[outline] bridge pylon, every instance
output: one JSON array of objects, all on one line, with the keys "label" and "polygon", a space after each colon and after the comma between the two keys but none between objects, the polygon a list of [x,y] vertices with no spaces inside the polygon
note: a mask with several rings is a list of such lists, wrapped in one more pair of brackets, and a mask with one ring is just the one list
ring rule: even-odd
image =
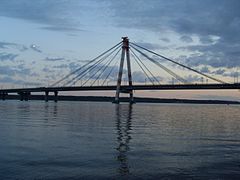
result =
[{"label": "bridge pylon", "polygon": [[[130,60],[129,45],[129,41],[128,37],[122,37],[122,50],[120,64],[118,75],[117,85],[115,98],[114,103],[119,103],[119,97],[121,92],[129,93],[130,98],[129,101],[130,103],[134,103],[133,93],[132,86],[132,80],[131,65]],[[122,79],[123,70],[125,58],[126,58],[127,63],[128,79],[129,87],[130,87],[128,91],[127,92],[123,89],[121,89],[121,85]]]}]

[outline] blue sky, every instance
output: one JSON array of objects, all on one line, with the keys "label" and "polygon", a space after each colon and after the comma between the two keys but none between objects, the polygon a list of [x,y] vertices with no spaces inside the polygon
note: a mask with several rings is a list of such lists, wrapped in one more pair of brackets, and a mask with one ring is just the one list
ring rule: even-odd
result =
[{"label": "blue sky", "polygon": [[[233,82],[240,65],[240,36],[239,32],[240,28],[240,1],[236,0],[173,0],[169,1],[165,0],[150,0],[148,1],[140,0],[117,1],[111,0],[40,0],[36,1],[30,0],[0,0],[0,79],[1,87],[30,86],[46,86],[54,82],[71,71],[82,65],[85,61],[91,59],[120,41],[122,36],[128,36],[130,40],[198,70],[229,82]],[[199,78],[193,74],[183,72],[170,64],[164,64],[187,79],[193,81]],[[133,69],[138,77],[142,76],[138,69]],[[153,72],[158,73],[157,68]]]}]

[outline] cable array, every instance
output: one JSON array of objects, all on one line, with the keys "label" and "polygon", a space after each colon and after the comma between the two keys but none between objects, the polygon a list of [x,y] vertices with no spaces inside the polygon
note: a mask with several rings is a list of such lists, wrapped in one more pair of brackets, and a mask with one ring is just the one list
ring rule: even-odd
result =
[{"label": "cable array", "polygon": [[[51,87],[60,86],[72,86],[79,85],[79,81],[81,82],[81,86],[93,86],[97,84],[97,86],[103,86],[107,83],[116,78],[114,75],[118,71],[117,63],[120,62],[120,52],[122,48],[122,42],[115,45],[87,63],[78,68],[65,76],[53,84],[52,83]],[[159,76],[155,75],[156,71],[154,74],[149,67],[150,65],[154,65],[155,68],[159,68],[181,83],[186,84],[191,84],[187,80],[176,73],[172,70],[161,63],[160,63],[158,59],[153,58],[147,54],[154,55],[162,59],[172,63],[197,74],[205,77],[222,84],[227,84],[223,81],[203,73],[199,71],[187,66],[173,60],[134,43],[130,42],[129,51],[131,57],[131,64],[135,63],[136,65],[145,76],[145,84],[147,79],[152,85],[160,85],[164,83],[160,81]],[[148,61],[144,62],[143,59]]]},{"label": "cable array", "polygon": [[[139,49],[139,48],[159,57],[172,63],[182,67],[198,74],[205,77],[210,79],[216,82],[224,84],[228,84],[227,83],[223,81],[208,75],[201,72],[197,70],[182,64],[175,61],[171,59],[159,54],[148,49],[138,45],[134,43],[131,43],[130,41],[130,47],[131,47],[138,51],[139,52],[141,52],[146,58],[150,60],[148,56],[147,58]],[[152,59],[151,61],[154,59],[150,58]],[[158,63],[159,65],[161,64],[159,63]]]},{"label": "cable array", "polygon": [[[119,53],[122,42],[120,42],[111,48],[101,54],[95,58],[91,60],[87,63],[73,71],[68,74],[56,82],[51,85],[51,87],[60,86],[71,86],[75,85],[81,80],[86,80],[84,83],[82,84],[87,84],[87,82],[91,79],[89,76],[90,73],[95,74],[101,70],[103,70],[102,73],[103,74],[105,70],[106,72],[107,66],[110,66],[114,59],[108,60],[116,51]],[[113,55],[116,57],[117,55],[118,54]],[[99,66],[102,69],[98,69]],[[98,78],[104,78],[102,77],[98,76],[100,77]],[[96,72],[93,71],[96,70]],[[92,76],[91,76],[92,78],[94,77]],[[87,81],[86,79],[87,78],[88,78]]]}]

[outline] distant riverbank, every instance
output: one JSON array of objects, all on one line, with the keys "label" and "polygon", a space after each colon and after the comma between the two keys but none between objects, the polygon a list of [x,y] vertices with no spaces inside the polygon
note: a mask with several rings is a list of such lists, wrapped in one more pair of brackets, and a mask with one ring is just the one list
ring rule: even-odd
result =
[{"label": "distant riverbank", "polygon": [[[234,101],[214,100],[203,100],[183,99],[171,99],[155,98],[151,98],[135,97],[134,99],[136,103],[181,103],[200,104],[240,104],[240,102],[238,101]],[[114,101],[114,97],[100,96],[58,96],[58,101],[84,101],[103,102],[112,102]],[[43,95],[31,95],[29,98],[29,100],[45,100],[45,96]],[[20,99],[18,95],[8,95],[6,98],[6,99],[11,100],[18,100]],[[119,99],[122,102],[127,102],[130,100],[126,97],[123,97]],[[54,96],[49,96],[49,101],[53,101],[54,100]]]}]

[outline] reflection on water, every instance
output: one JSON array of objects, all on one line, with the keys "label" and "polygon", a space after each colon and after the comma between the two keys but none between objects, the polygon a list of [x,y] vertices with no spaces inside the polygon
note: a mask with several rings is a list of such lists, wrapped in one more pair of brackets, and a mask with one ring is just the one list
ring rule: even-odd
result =
[{"label": "reflection on water", "polygon": [[121,176],[125,176],[128,175],[130,170],[128,162],[128,151],[130,150],[129,143],[131,139],[131,129],[132,109],[132,104],[130,104],[127,106],[116,105],[116,125],[117,129],[118,137],[117,136],[118,145],[117,149],[119,153],[117,157],[118,160],[120,164],[119,171],[119,172]]},{"label": "reflection on water", "polygon": [[0,101],[0,179],[78,179],[206,179],[240,179],[240,122],[239,118],[240,106],[212,105],[134,104],[123,104],[117,105],[109,103],[71,102],[55,102],[30,101],[26,102],[14,101]]},{"label": "reflection on water", "polygon": [[57,117],[57,107],[58,107],[56,103],[54,104],[53,117]]}]

